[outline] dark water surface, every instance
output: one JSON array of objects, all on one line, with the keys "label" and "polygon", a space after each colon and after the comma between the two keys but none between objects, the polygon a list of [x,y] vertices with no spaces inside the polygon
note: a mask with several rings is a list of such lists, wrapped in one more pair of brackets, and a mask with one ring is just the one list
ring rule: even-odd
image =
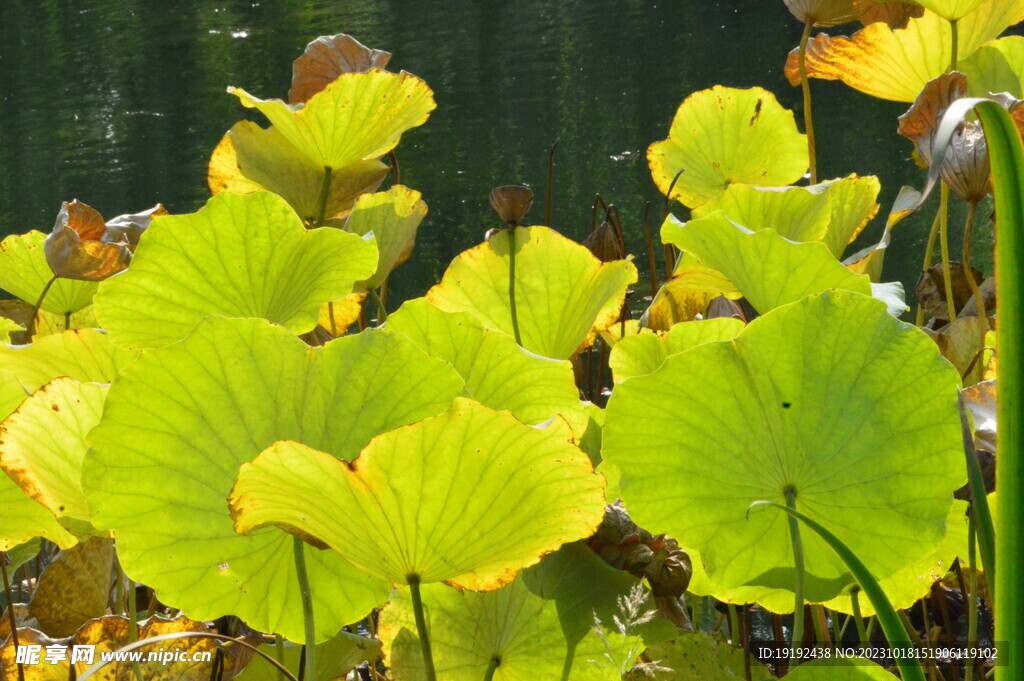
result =
[{"label": "dark water surface", "polygon": [[[558,140],[553,227],[580,239],[588,230],[595,191],[621,207],[631,248],[645,270],[640,221],[644,201],[654,201],[660,217],[662,200],[651,180],[645,158],[646,145],[665,137],[675,109],[690,92],[716,85],[767,87],[800,116],[800,90],[790,87],[781,73],[787,51],[798,41],[801,28],[778,0],[429,1],[425,0],[248,1],[222,0],[0,0],[0,234],[50,229],[62,201],[78,197],[109,217],[163,202],[173,212],[195,211],[208,197],[205,168],[212,149],[232,123],[251,115],[224,88],[233,84],[265,98],[287,95],[292,63],[308,41],[320,35],[347,31],[369,46],[394,52],[389,68],[414,72],[433,88],[439,106],[425,125],[406,134],[398,148],[403,183],[421,191],[431,210],[421,227],[417,253],[391,277],[391,299],[417,296],[438,279],[452,256],[478,242],[497,221],[487,204],[488,191],[497,184],[524,183],[536,188],[537,204],[527,222],[542,223],[547,151]],[[902,184],[921,185],[921,172],[910,162],[910,144],[895,134],[896,119],[908,106],[870,98],[836,83],[814,81],[821,178],[872,173],[882,178],[883,217]],[[886,264],[886,277],[914,284],[931,217],[919,216],[903,224],[895,236]],[[979,223],[978,258],[985,267],[992,230]],[[883,224],[880,216],[862,237],[863,244],[877,237]]]}]

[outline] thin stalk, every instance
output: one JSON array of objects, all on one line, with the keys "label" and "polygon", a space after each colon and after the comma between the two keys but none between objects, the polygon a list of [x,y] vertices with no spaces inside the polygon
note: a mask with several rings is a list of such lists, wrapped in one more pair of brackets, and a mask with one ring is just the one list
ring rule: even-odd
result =
[{"label": "thin stalk", "polygon": [[[943,621],[942,627],[946,644],[951,647],[954,645],[954,633],[953,624],[945,594],[940,583],[933,584],[931,593],[933,598],[938,602]],[[959,666],[959,662],[955,657],[951,661],[952,679],[960,679]]]},{"label": "thin stalk", "polygon": [[958,67],[959,37],[959,20],[951,20],[951,60],[950,71],[955,71]]},{"label": "thin stalk", "polygon": [[409,585],[417,630],[419,636],[424,663],[425,676],[427,681],[436,681],[436,675],[428,631],[425,619],[424,610],[420,592],[420,579],[418,574],[407,575],[407,581]]},{"label": "thin stalk", "polygon": [[334,310],[334,304],[332,300],[328,304],[328,311],[330,323],[330,331],[333,338],[338,336]]},{"label": "thin stalk", "polygon": [[300,592],[303,612],[305,636],[305,678],[315,680],[316,678],[315,650],[316,636],[314,615],[311,591],[306,567],[304,547],[302,540],[297,537],[293,537],[293,549],[296,574]]},{"label": "thin stalk", "polygon": [[969,202],[968,207],[968,212],[964,229],[962,251],[962,264],[964,275],[975,299],[979,316],[982,321],[981,345],[984,345],[984,337],[989,328],[988,323],[988,314],[982,293],[973,273],[971,265],[971,242],[977,207],[977,202]]},{"label": "thin stalk", "polygon": [[940,222],[939,235],[944,287],[948,314],[950,324],[956,320],[955,303],[954,303],[948,240],[948,209],[950,190],[948,185],[943,181],[940,192]]},{"label": "thin stalk", "polygon": [[[791,648],[795,651],[801,644],[803,637],[804,613],[804,598],[805,578],[803,549],[798,519],[792,515],[787,515],[793,551],[795,573],[793,626],[791,636]],[[790,487],[786,491],[786,507],[795,511],[796,491]],[[794,654],[793,667],[799,663]]]},{"label": "thin stalk", "polygon": [[649,221],[650,202],[645,202],[643,213],[643,228],[650,275],[651,292],[652,298],[657,295],[658,285],[658,278],[656,266],[656,261],[651,231]]},{"label": "thin stalk", "polygon": [[816,149],[812,110],[812,101],[809,80],[806,65],[806,58],[808,42],[813,28],[813,21],[807,21],[805,25],[800,44],[798,57],[800,78],[803,96],[805,130],[808,142],[810,184],[817,184]]},{"label": "thin stalk", "polygon": [[666,193],[666,197],[664,205],[664,211],[663,220],[668,217],[670,210],[672,192],[678,180],[685,171],[685,169],[682,169],[677,172],[669,186],[668,190]]},{"label": "thin stalk", "polygon": [[749,654],[750,648],[750,631],[751,627],[750,616],[750,610],[745,603],[740,610],[740,638],[741,648],[744,652],[744,677],[745,681],[752,681],[751,655]]},{"label": "thin stalk", "polygon": [[600,401],[603,397],[603,393],[605,373],[605,368],[608,364],[608,358],[609,352],[608,345],[602,339],[598,339],[594,342],[599,346],[598,360],[597,381],[597,401],[594,403],[603,406]]},{"label": "thin stalk", "polygon": [[[275,634],[275,640],[274,644],[275,650],[275,657],[282,667],[284,667],[284,656],[285,652],[284,647],[284,638],[279,634]],[[278,681],[284,681],[284,672],[279,668],[277,672]]]},{"label": "thin stalk", "polygon": [[332,172],[332,168],[328,166],[324,166],[324,176],[322,182],[319,203],[319,210],[317,220],[313,228],[318,228],[323,226],[327,217],[326,212],[330,191]]},{"label": "thin stalk", "polygon": [[[968,557],[970,574],[969,579],[968,620],[967,647],[977,645],[978,633],[978,588],[976,542],[976,528],[973,515],[968,515]],[[972,660],[968,660],[966,667],[965,681],[972,681],[975,669],[975,665]]]},{"label": "thin stalk", "polygon": [[[7,556],[6,552],[0,552],[0,573],[2,573],[4,591],[6,600],[12,641],[15,651],[20,647],[17,625],[13,605],[14,603],[7,570]],[[18,676],[18,681],[25,681],[24,670],[24,666],[21,662],[17,664]]]},{"label": "thin stalk", "polygon": [[729,632],[729,636],[733,646],[738,646],[740,641],[741,634],[740,632],[739,615],[735,604],[729,603],[727,605]]},{"label": "thin stalk", "polygon": [[[937,213],[934,219],[927,243],[922,268],[922,274],[927,273],[931,266],[934,253],[934,249],[941,223],[940,214]],[[915,322],[915,326],[921,326],[924,322],[924,310],[919,300],[917,307]]]},{"label": "thin stalk", "polygon": [[509,299],[511,319],[515,340],[518,345],[522,346],[522,342],[518,323],[516,302],[515,295],[515,263],[516,241],[515,233],[516,229],[516,225],[511,225],[506,231],[508,235],[510,264],[509,267]]},{"label": "thin stalk", "polygon": [[859,643],[861,647],[868,647],[870,639],[867,629],[865,627],[859,601],[859,588],[854,588],[851,593],[851,601],[853,612],[853,619],[858,635]]},{"label": "thin stalk", "polygon": [[[785,639],[781,614],[772,613],[773,631],[773,641],[777,647],[785,644]],[[774,661],[775,671],[776,677],[781,677],[786,673],[787,669],[785,661],[780,654]]]},{"label": "thin stalk", "polygon": [[394,174],[393,186],[401,184],[401,172],[397,156],[393,149],[388,152],[389,160],[391,161]]},{"label": "thin stalk", "polygon": [[556,140],[549,153],[547,176],[546,196],[545,225],[550,227],[552,223],[553,191],[554,177],[554,158],[555,152],[559,145],[559,141]]},{"label": "thin stalk", "polygon": [[377,321],[378,325],[385,323],[389,317],[383,301],[377,290],[373,289],[369,289],[369,294],[375,301],[378,311],[378,316]]},{"label": "thin stalk", "polygon": [[486,671],[484,677],[483,681],[493,681],[494,675],[501,662],[501,658],[497,655],[493,655],[490,660]]},{"label": "thin stalk", "polygon": [[26,334],[30,343],[35,331],[36,319],[40,311],[43,302],[49,290],[53,284],[59,277],[55,273],[47,282],[44,286],[33,308],[27,327]]},{"label": "thin stalk", "polygon": [[64,330],[68,330],[70,329],[71,317],[71,313],[67,311],[64,315],[64,318],[65,326]]},{"label": "thin stalk", "polygon": [[827,645],[831,645],[832,642],[830,638],[824,607],[819,604],[815,604],[811,606],[812,618],[816,638],[819,643]]},{"label": "thin stalk", "polygon": [[961,394],[959,401],[963,441],[968,479],[968,485],[970,496],[970,517],[973,522],[981,555],[981,563],[991,583],[996,583],[997,573],[995,553],[996,538],[993,521],[984,485],[983,475],[974,442],[973,431],[968,420],[966,405]]},{"label": "thin stalk", "polygon": [[[127,586],[127,602],[126,607],[128,619],[129,644],[138,643],[137,609],[136,600],[136,585],[134,581],[129,579]],[[144,681],[140,662],[134,660],[132,665],[136,681]]]},{"label": "thin stalk", "polygon": [[837,646],[842,642],[842,628],[840,625],[840,620],[839,615],[836,611],[832,611],[832,639]]}]

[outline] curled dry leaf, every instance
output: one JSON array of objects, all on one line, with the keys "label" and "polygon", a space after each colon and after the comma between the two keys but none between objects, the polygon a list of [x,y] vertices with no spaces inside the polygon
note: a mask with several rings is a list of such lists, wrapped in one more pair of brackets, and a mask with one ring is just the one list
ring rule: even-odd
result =
[{"label": "curled dry leaf", "polygon": [[493,189],[489,196],[490,205],[498,214],[502,221],[511,226],[516,226],[522,220],[532,207],[533,193],[530,187],[514,185],[505,185]]},{"label": "curled dry leaf", "polygon": [[803,23],[823,27],[835,26],[858,19],[859,11],[855,0],[785,0],[786,6],[795,17]]},{"label": "curled dry leaf", "polygon": [[106,222],[106,228],[103,239],[106,241],[115,243],[127,241],[129,249],[133,251],[138,244],[142,234],[150,225],[154,218],[170,214],[163,205],[158,203],[154,207],[137,213],[120,215]]},{"label": "curled dry leaf", "polygon": [[855,0],[859,13],[858,19],[864,26],[872,23],[883,22],[893,29],[905,28],[911,18],[916,18],[922,16],[925,9],[919,5],[896,1],[864,0]]},{"label": "curled dry leaf", "polygon": [[307,45],[302,55],[293,62],[293,70],[292,83],[289,92],[289,100],[291,104],[304,103],[344,73],[366,72],[374,68],[384,69],[392,55],[388,52],[367,47],[351,36],[343,33],[330,36],[321,36]]},{"label": "curled dry leaf", "polygon": [[44,247],[47,262],[55,275],[65,278],[89,281],[100,281],[127,268],[131,260],[131,253],[127,240],[108,241],[105,222],[97,211],[76,199],[70,203],[64,202],[58,216],[52,232],[46,239]]},{"label": "curled dry leaf", "polygon": [[977,447],[995,453],[997,448],[997,418],[996,414],[997,394],[997,380],[991,380],[978,383],[962,390],[965,405],[973,417],[975,442]]},{"label": "curled dry leaf", "polygon": [[626,254],[615,230],[609,221],[605,220],[582,241],[582,245],[588,248],[595,257],[605,263],[626,258]]},{"label": "curled dry leaf", "polygon": [[[916,291],[919,302],[924,310],[930,317],[944,321],[949,321],[946,299],[946,291],[942,263],[937,263],[921,274],[916,287]],[[952,293],[954,308],[958,315],[962,313],[966,304],[971,300],[972,292],[969,284],[964,274],[962,263],[953,260],[950,264],[951,275]],[[976,281],[980,281],[983,277],[979,270],[972,268],[972,273]]]},{"label": "curled dry leaf", "polygon": [[93,537],[62,552],[43,571],[29,606],[29,615],[37,620],[41,629],[51,636],[70,636],[89,620],[105,614],[113,573],[114,547],[111,539]]}]

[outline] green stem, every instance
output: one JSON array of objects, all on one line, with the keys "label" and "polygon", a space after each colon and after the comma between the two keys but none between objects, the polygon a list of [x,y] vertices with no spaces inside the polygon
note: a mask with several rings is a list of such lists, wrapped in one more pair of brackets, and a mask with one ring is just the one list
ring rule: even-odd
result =
[{"label": "green stem", "polygon": [[420,575],[412,574],[407,576],[407,580],[410,590],[415,619],[424,661],[425,676],[427,681],[436,681],[436,675],[428,631],[425,619],[423,605],[420,592]]},{"label": "green stem", "polygon": [[335,318],[334,305],[333,300],[328,303],[328,311],[330,323],[330,331],[332,336],[336,338],[338,336],[337,331],[337,326]]},{"label": "green stem", "polygon": [[[978,592],[976,541],[976,528],[973,515],[968,515],[968,557],[970,574],[969,581],[968,620],[967,646],[976,645],[978,625]],[[972,681],[975,666],[972,660],[967,660],[965,667],[965,681]]]},{"label": "green stem", "polygon": [[378,320],[377,318],[378,325],[385,323],[389,317],[382,299],[376,289],[370,289],[368,292],[375,302],[378,310]]},{"label": "green stem", "polygon": [[[15,651],[20,647],[18,631],[15,615],[14,603],[7,570],[7,556],[6,552],[0,552],[0,573],[2,573],[4,591],[6,600],[11,632],[11,638]],[[24,670],[24,666],[21,662],[17,664],[18,677],[18,681],[25,681]]]},{"label": "green stem", "polygon": [[851,593],[851,601],[853,612],[853,618],[859,641],[861,647],[868,647],[870,640],[869,635],[864,623],[859,602],[859,594],[860,590],[859,587],[853,589]]},{"label": "green stem", "polygon": [[[285,652],[284,647],[284,638],[279,634],[275,634],[275,657],[282,667],[284,666],[284,656]],[[284,674],[282,670],[278,668],[277,675],[279,681],[284,681]]]},{"label": "green stem", "polygon": [[[801,645],[803,637],[804,611],[804,598],[805,578],[803,549],[798,519],[792,515],[788,515],[788,521],[793,551],[795,574],[794,605],[791,647],[794,651]],[[796,491],[791,487],[785,491],[787,508],[795,510]],[[796,666],[800,661],[794,656],[792,666]]]},{"label": "green stem", "polygon": [[306,566],[304,544],[298,537],[293,537],[293,549],[296,574],[300,592],[303,612],[305,636],[305,678],[313,681],[317,679],[316,673],[315,654],[316,632],[311,591]]},{"label": "green stem", "polygon": [[947,183],[943,181],[940,192],[940,221],[939,236],[942,261],[942,268],[948,317],[950,324],[956,320],[955,302],[954,302],[949,251],[948,234],[948,209],[950,190]]},{"label": "green stem", "polygon": [[330,191],[332,172],[332,168],[328,166],[324,166],[324,175],[321,188],[318,218],[313,228],[318,228],[323,226],[327,217],[326,212]]},{"label": "green stem", "polygon": [[71,313],[69,312],[65,312],[64,318],[65,324],[65,330],[69,330],[70,329],[71,319]]},{"label": "green stem", "polygon": [[36,319],[40,311],[43,302],[48,292],[53,284],[59,277],[55,274],[47,281],[33,308],[27,327],[26,335],[30,343],[35,331],[36,323]]},{"label": "green stem", "polygon": [[958,24],[959,20],[951,20],[951,54],[952,52],[951,60],[950,71],[955,71],[958,67],[959,37],[959,28]]},{"label": "green stem", "polygon": [[[981,291],[973,272],[971,265],[971,243],[977,207],[977,202],[970,202],[966,221],[964,229],[962,251],[962,266],[965,277],[976,301],[977,313],[981,321],[979,347],[985,347],[984,339],[989,329],[987,308]],[[976,371],[979,377],[984,374],[984,366],[983,362],[976,362]]]},{"label": "green stem", "polygon": [[[129,644],[137,643],[138,639],[137,613],[136,594],[136,585],[134,581],[129,579],[127,585],[127,602],[126,609],[128,617]],[[133,661],[132,665],[136,681],[144,681],[141,665],[139,661]]]},{"label": "green stem", "polygon": [[[935,244],[937,239],[941,221],[939,212],[934,219],[927,243],[922,268],[922,274],[927,273],[931,266],[934,253]],[[915,326],[921,326],[924,322],[924,310],[919,300],[917,307],[915,322]]]},{"label": "green stem", "polygon": [[813,122],[811,93],[806,63],[807,48],[814,22],[808,21],[805,26],[801,39],[799,49],[799,70],[803,95],[805,131],[807,136],[808,145],[810,184],[817,184],[816,146]]},{"label": "green stem", "polygon": [[995,551],[996,538],[993,520],[989,506],[980,463],[974,441],[973,432],[967,414],[967,407],[961,394],[959,400],[963,444],[966,461],[970,499],[970,517],[972,521],[981,555],[981,563],[990,582],[994,584],[997,577]]},{"label": "green stem", "polygon": [[738,647],[740,640],[740,631],[739,616],[737,608],[735,604],[729,603],[727,605],[729,624],[729,635],[733,646]]},{"label": "green stem", "polygon": [[494,675],[501,663],[501,659],[498,655],[493,655],[490,660],[486,671],[484,677],[483,681],[493,681]]},{"label": "green stem", "polygon": [[508,235],[510,264],[509,275],[509,297],[511,320],[514,337],[516,344],[522,346],[522,342],[518,323],[516,302],[515,295],[515,284],[516,278],[515,274],[516,252],[516,226],[512,225],[506,231]]}]

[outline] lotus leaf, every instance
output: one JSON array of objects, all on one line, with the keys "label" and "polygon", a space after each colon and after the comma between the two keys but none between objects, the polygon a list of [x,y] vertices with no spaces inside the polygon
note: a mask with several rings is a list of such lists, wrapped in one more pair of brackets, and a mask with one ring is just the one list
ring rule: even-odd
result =
[{"label": "lotus leaf", "polygon": [[947,20],[952,21],[963,19],[966,16],[977,9],[984,0],[915,0],[918,4],[935,13]]},{"label": "lotus leaf", "polygon": [[670,671],[659,674],[654,678],[667,681],[733,681],[739,678],[749,678],[753,681],[769,681],[775,678],[759,661],[752,657],[750,661],[751,672],[749,677],[745,676],[745,652],[725,642],[717,640],[707,633],[697,632],[692,634],[681,635],[673,641],[658,644],[648,649],[646,655],[658,665]]},{"label": "lotus leaf", "polygon": [[[518,322],[524,348],[546,357],[565,359],[589,345],[598,334],[618,319],[628,285],[637,281],[637,270],[631,262],[601,263],[584,247],[545,227],[515,228],[516,296]],[[428,291],[426,298],[446,312],[469,312],[489,328],[513,334],[508,296],[509,286],[509,239],[497,238],[466,251],[454,259],[439,284]]]},{"label": "lotus leaf", "polygon": [[[726,588],[744,585],[792,589],[794,574],[787,519],[783,513],[747,513],[751,503],[762,500],[786,501],[787,494],[794,496],[797,509],[815,518],[843,540],[880,579],[888,576],[936,548],[943,535],[953,493],[965,480],[957,400],[958,376],[922,331],[893,319],[879,301],[845,291],[828,291],[779,308],[750,323],[733,341],[707,343],[668,358],[656,372],[617,385],[607,407],[602,456],[620,471],[619,491],[635,522],[650,530],[681,537],[698,551],[712,580]],[[847,568],[817,536],[807,533],[804,542],[808,600],[816,601],[836,597]]]},{"label": "lotus leaf", "polygon": [[795,667],[785,678],[795,681],[898,681],[899,677],[895,676],[881,666],[865,659],[841,658],[834,658],[829,660],[813,660]]},{"label": "lotus leaf", "polygon": [[214,150],[209,163],[208,183],[212,192],[231,191],[242,194],[268,190],[283,197],[306,224],[313,225],[319,220],[322,207],[324,218],[331,218],[349,210],[359,195],[376,189],[390,170],[388,166],[376,159],[357,161],[343,168],[332,170],[326,203],[322,205],[322,193],[326,172],[323,166],[300,151],[273,127],[265,129],[250,121],[241,121],[232,127]]},{"label": "lotus leaf", "polygon": [[243,467],[229,499],[237,531],[246,534],[274,524],[331,548],[369,575],[399,585],[416,578],[423,583],[443,582],[463,588],[491,591],[509,582],[519,570],[536,562],[546,552],[592,533],[603,517],[604,479],[594,474],[588,457],[572,444],[572,432],[560,418],[544,430],[528,427],[506,412],[496,412],[468,399],[458,398],[447,413],[377,436],[350,464],[296,442],[278,442]]},{"label": "lotus leaf", "polygon": [[[919,18],[910,19],[906,28],[896,30],[881,22],[869,24],[849,38],[842,36],[831,37],[823,33],[813,38],[808,45],[806,66],[809,77],[843,81],[849,86],[875,97],[894,101],[913,102],[927,82],[946,72],[950,68],[952,57],[952,29],[949,22],[935,13],[927,12]],[[995,38],[1008,27],[1024,20],[1024,0],[983,0],[977,8],[958,22],[959,31],[958,54],[960,59],[966,59],[985,43]],[[796,85],[800,82],[797,51],[790,53],[786,66],[786,74],[791,84]]]},{"label": "lotus leaf", "polygon": [[[430,637],[437,677],[446,681],[480,681],[493,660],[499,660],[493,677],[496,681],[529,681],[536,679],[571,681],[619,681],[621,674],[598,637],[592,632],[574,646],[566,640],[554,601],[544,599],[531,592],[520,577],[501,590],[484,593],[454,590],[440,584],[424,585],[422,595],[429,622]],[[380,630],[387,661],[395,677],[404,681],[422,681],[426,678],[408,589],[393,591],[391,600],[381,613]]]},{"label": "lotus leaf", "polygon": [[[348,672],[365,662],[372,664],[380,660],[382,652],[380,641],[342,631],[331,639],[316,645],[316,681],[344,681]],[[280,681],[280,671],[260,656],[253,656],[252,660],[239,675],[234,678],[238,681]],[[299,669],[302,661],[302,646],[294,644],[285,644],[282,663],[294,673]],[[262,649],[273,657],[277,654],[271,646],[266,646]]]},{"label": "lotus leaf", "polygon": [[427,354],[450,363],[463,378],[469,397],[493,409],[510,411],[519,420],[532,425],[543,423],[557,414],[565,419],[578,437],[587,429],[588,417],[587,407],[580,401],[570,362],[537,356],[517,346],[511,336],[501,332],[487,329],[469,313],[445,313],[422,298],[408,301],[397,311],[388,317],[387,328],[407,336]]},{"label": "lotus leaf", "polygon": [[706,342],[732,340],[745,326],[742,321],[731,318],[706,319],[675,324],[662,336],[651,334],[642,334],[626,337],[611,350],[609,365],[613,372],[615,381],[619,383],[631,377],[649,374],[658,369],[668,356],[679,353]]},{"label": "lotus leaf", "polygon": [[[464,383],[446,363],[428,357],[401,335],[377,330],[337,339],[320,348],[310,348],[286,330],[262,320],[204,319],[184,341],[143,355],[111,386],[100,425],[92,431],[83,477],[94,526],[116,530],[119,554],[127,575],[154,588],[160,599],[203,621],[232,612],[253,627],[302,640],[303,625],[290,536],[269,529],[246,537],[234,533],[226,501],[240,466],[278,440],[297,440],[351,460],[374,435],[445,411]],[[306,559],[314,601],[318,639],[326,639],[386,599],[386,585],[357,571],[335,553],[307,549]]]},{"label": "lotus leaf", "polygon": [[892,230],[904,219],[916,211],[921,202],[922,194],[912,187],[903,186],[888,217],[885,229],[882,236],[877,244],[858,251],[842,262],[847,268],[856,273],[869,275],[872,282],[877,282],[881,277],[885,254],[891,239]]},{"label": "lotus leaf", "polygon": [[368,48],[351,36],[344,34],[330,36],[322,36],[308,43],[302,55],[293,62],[292,84],[289,93],[289,100],[292,104],[305,102],[322,90],[344,73],[365,72],[375,68],[384,69],[391,56],[389,52]]},{"label": "lotus leaf", "polygon": [[237,96],[244,106],[257,109],[263,113],[284,138],[310,159],[325,168],[340,169],[362,160],[371,160],[385,154],[397,145],[403,132],[424,123],[432,110],[436,107],[431,89],[421,80],[405,71],[399,74],[373,69],[367,73],[344,73],[321,91],[314,95],[300,108],[292,107],[280,100],[264,100],[256,98],[239,88],[228,88],[229,92]]},{"label": "lotus leaf", "polygon": [[103,282],[96,298],[96,315],[119,347],[142,349],[163,346],[187,336],[198,321],[211,314],[232,317],[263,317],[300,334],[315,327],[322,304],[348,295],[354,282],[373,274],[378,252],[373,243],[335,229],[306,230],[284,199],[267,192],[242,195],[225,192],[212,197],[197,213],[164,217],[155,220],[136,252],[132,267],[122,275]]},{"label": "lotus leaf", "polygon": [[113,578],[114,556],[114,542],[108,538],[93,537],[61,552],[46,567],[41,574],[29,605],[28,614],[37,620],[40,628],[52,636],[59,637],[72,636],[86,621],[105,615]]},{"label": "lotus leaf", "polygon": [[742,296],[733,283],[721,273],[700,262],[690,254],[685,254],[677,263],[671,279],[662,285],[644,316],[643,320],[646,327],[659,331],[668,331],[674,324],[693,320],[707,309],[711,301],[719,296],[736,299]]},{"label": "lotus leaf", "polygon": [[0,317],[0,342],[7,343],[9,342],[12,334],[13,334],[26,329],[20,324],[11,319],[4,317]]},{"label": "lotus leaf", "polygon": [[1017,98],[1024,97],[1024,84],[1020,81],[1024,73],[1024,36],[1008,36],[988,42],[961,64],[960,68],[968,77],[969,92],[973,96],[985,96],[991,93],[1007,93]]},{"label": "lotus leaf", "polygon": [[[34,305],[53,276],[44,251],[46,236],[42,233],[34,230],[24,234],[7,236],[0,244],[0,287],[26,302]],[[97,286],[95,282],[82,281],[59,278],[50,287],[42,303],[42,309],[60,315],[76,312],[90,305]]]},{"label": "lotus leaf", "polygon": [[651,145],[647,155],[654,180],[660,191],[666,194],[675,180],[671,196],[692,209],[718,197],[733,183],[746,183],[767,186],[779,186],[791,184],[801,178],[808,169],[808,154],[806,137],[798,132],[792,112],[783,108],[771,93],[760,88],[741,90],[718,86],[690,95],[675,113],[668,139]]},{"label": "lotus leaf", "polygon": [[877,22],[884,22],[892,28],[905,28],[910,18],[922,16],[925,10],[920,5],[907,3],[902,0],[855,0],[860,12],[858,19],[864,25]]},{"label": "lotus leaf", "polygon": [[722,212],[683,224],[670,215],[662,228],[662,241],[674,244],[692,254],[727,277],[759,313],[764,313],[774,308],[824,290],[834,288],[871,295],[871,285],[868,277],[856,274],[843,267],[822,243],[795,243],[780,236],[770,228],[753,232],[731,222]]},{"label": "lotus leaf", "polygon": [[356,285],[357,290],[364,291],[380,287],[393,269],[407,260],[414,247],[417,229],[427,212],[427,205],[422,200],[419,192],[397,184],[385,192],[363,195],[357,201],[345,224],[345,230],[361,236],[372,234],[379,252],[376,270],[372,276]]}]

